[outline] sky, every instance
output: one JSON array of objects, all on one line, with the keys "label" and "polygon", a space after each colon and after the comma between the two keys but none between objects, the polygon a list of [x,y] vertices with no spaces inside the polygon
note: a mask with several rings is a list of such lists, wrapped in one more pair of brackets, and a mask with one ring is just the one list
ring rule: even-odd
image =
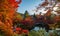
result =
[{"label": "sky", "polygon": [[30,15],[31,15],[35,13],[36,14],[37,14],[41,11],[36,12],[32,10],[36,9],[36,6],[39,6],[37,5],[43,2],[44,1],[38,0],[22,0],[22,2],[23,3],[19,4],[18,10],[16,10],[20,13],[23,13],[24,14],[27,9]]}]

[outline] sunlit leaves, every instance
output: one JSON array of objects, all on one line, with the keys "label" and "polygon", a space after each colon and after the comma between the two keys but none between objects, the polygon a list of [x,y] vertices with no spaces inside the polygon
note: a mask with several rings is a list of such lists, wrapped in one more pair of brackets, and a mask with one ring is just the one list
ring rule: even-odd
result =
[{"label": "sunlit leaves", "polygon": [[16,20],[21,21],[23,20],[23,18],[21,14],[17,13],[16,16]]},{"label": "sunlit leaves", "polygon": [[21,0],[17,1],[15,0],[9,0],[10,3],[12,7],[17,8],[19,6],[17,5],[21,3]]},{"label": "sunlit leaves", "polygon": [[25,11],[24,16],[24,18],[29,17],[29,15],[28,11]]},{"label": "sunlit leaves", "polygon": [[[37,6],[35,11],[37,12],[42,9],[44,8],[47,10],[51,8],[52,10],[53,12],[53,9],[52,8],[56,6],[55,5],[60,1],[58,0],[45,0],[44,3],[43,1],[41,5],[41,3]],[[48,9],[46,9],[46,8],[47,8]],[[45,11],[45,10],[44,9],[44,11]]]},{"label": "sunlit leaves", "polygon": [[51,14],[51,9],[49,9],[46,14],[46,16],[50,16]]},{"label": "sunlit leaves", "polygon": [[[19,3],[21,3],[21,0],[19,0],[18,2],[16,0],[2,0],[0,1],[0,14],[2,17],[0,17],[1,18],[5,21],[3,23],[2,20],[0,19],[0,30],[3,30],[3,31],[6,34],[6,36],[12,36],[13,33],[13,28],[12,28],[13,26],[12,25],[13,25],[13,19],[15,15],[14,15],[16,11],[16,8],[17,8]],[[4,15],[2,16],[2,15]],[[4,16],[4,17],[3,16]],[[3,18],[2,18],[3,17]]]}]

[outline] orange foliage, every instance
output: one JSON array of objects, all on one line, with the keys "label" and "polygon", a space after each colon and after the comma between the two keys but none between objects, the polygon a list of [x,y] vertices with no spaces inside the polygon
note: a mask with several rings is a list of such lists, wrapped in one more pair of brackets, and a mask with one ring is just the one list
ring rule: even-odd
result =
[{"label": "orange foliage", "polygon": [[60,21],[60,16],[55,16],[54,20],[55,18],[55,21],[58,21],[56,22]]},{"label": "orange foliage", "polygon": [[51,10],[49,9],[45,15],[46,16],[50,16],[51,14]]},{"label": "orange foliage", "polygon": [[41,6],[47,6],[49,4],[48,0],[44,0],[46,1],[42,3]]},{"label": "orange foliage", "polygon": [[25,22],[29,22],[28,23],[27,25],[31,27],[32,25],[33,27],[34,23],[33,19],[29,16],[30,17],[25,18]]},{"label": "orange foliage", "polygon": [[11,36],[13,32],[11,31],[13,31],[11,27],[13,26],[6,24],[4,24],[4,23],[0,21],[0,28],[5,34],[10,36],[10,34]]},{"label": "orange foliage", "polygon": [[21,0],[19,0],[19,2],[15,0],[9,0],[10,3],[12,7],[17,8],[19,6],[17,5],[21,3]]},{"label": "orange foliage", "polygon": [[[0,15],[1,17],[0,17],[1,19],[0,19],[0,30],[2,30],[6,34],[6,36],[13,36],[13,26],[12,25],[13,25],[14,14],[16,13],[16,9],[19,3],[21,3],[21,0],[19,0],[19,2],[15,0],[3,0],[4,2],[1,2],[0,5],[3,4],[2,6],[0,6],[0,7],[2,7],[2,8],[0,8],[1,10],[3,10],[3,12],[0,11]],[[2,18],[4,20],[4,22],[2,22]],[[2,16],[2,15],[4,15]],[[3,17],[3,16],[5,16]]]}]

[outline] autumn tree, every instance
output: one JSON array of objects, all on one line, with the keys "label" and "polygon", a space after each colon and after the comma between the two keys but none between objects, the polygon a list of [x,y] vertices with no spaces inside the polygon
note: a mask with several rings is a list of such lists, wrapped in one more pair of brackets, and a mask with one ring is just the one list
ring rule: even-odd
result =
[{"label": "autumn tree", "polygon": [[[16,12],[16,9],[17,9],[19,3],[21,3],[21,0],[17,1],[16,0],[0,0],[0,15],[1,17],[0,17],[1,19],[0,19],[0,30],[2,30],[6,34],[6,36],[10,35],[9,36],[12,36],[13,35],[13,28],[12,28],[12,25],[13,25],[13,19]],[[2,19],[4,19],[2,20]],[[4,21],[3,20],[4,20]],[[3,22],[2,22],[3,21]]]},{"label": "autumn tree", "polygon": [[[49,20],[50,23],[52,24],[52,27],[54,27],[56,24],[53,24],[52,21],[50,21],[52,18],[54,23],[56,23],[60,21],[60,15],[59,14],[60,14],[60,0],[43,0],[43,2],[37,6],[36,10],[35,11],[38,12],[40,10],[44,9],[44,11],[47,11],[47,13],[43,16],[48,17],[46,19],[48,19],[48,20],[46,20],[48,22],[48,20]],[[53,16],[52,14],[55,14],[55,16]],[[53,16],[53,18],[51,16]],[[53,12],[54,12],[54,13]],[[49,18],[49,19],[48,18]],[[49,23],[48,24],[49,24]]]}]

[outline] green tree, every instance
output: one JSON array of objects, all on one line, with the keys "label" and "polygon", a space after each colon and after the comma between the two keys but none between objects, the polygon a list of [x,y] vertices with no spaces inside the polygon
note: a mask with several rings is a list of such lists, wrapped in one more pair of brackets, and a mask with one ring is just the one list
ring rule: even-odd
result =
[{"label": "green tree", "polygon": [[30,16],[29,15],[29,14],[27,10],[26,10],[24,14],[24,19]]}]

